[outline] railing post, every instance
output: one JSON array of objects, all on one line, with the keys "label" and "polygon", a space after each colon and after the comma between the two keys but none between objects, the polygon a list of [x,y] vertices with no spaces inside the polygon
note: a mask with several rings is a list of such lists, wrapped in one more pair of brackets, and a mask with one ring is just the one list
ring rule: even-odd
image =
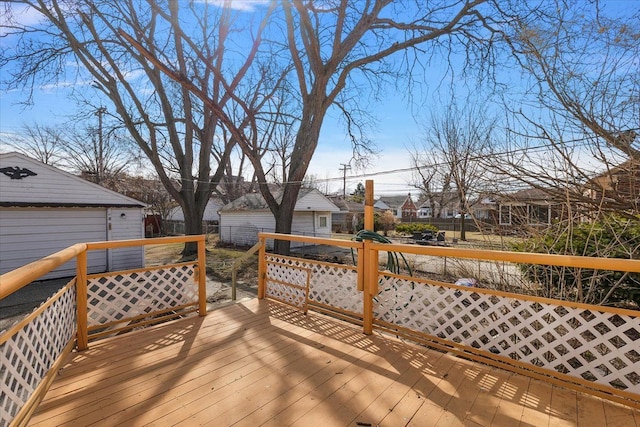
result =
[{"label": "railing post", "polygon": [[364,291],[365,281],[365,265],[364,260],[365,256],[365,252],[363,248],[358,248],[357,251],[357,291]]},{"label": "railing post", "polygon": [[[370,249],[371,242],[364,239],[364,267],[363,290],[363,332],[368,335],[372,334],[373,330],[373,298],[377,292],[374,295],[374,287],[377,288],[377,279],[378,269],[377,252]],[[373,231],[374,227],[374,188],[372,180],[366,180],[365,186],[364,229]]]},{"label": "railing post", "polygon": [[198,249],[197,247],[198,255],[198,267],[199,311],[199,316],[206,316],[207,312],[206,280],[206,255],[205,236],[203,235],[201,239],[197,241]]},{"label": "railing post", "polygon": [[264,299],[266,294],[266,239],[260,236],[259,238],[261,245],[259,249],[258,264],[258,299]]},{"label": "railing post", "polygon": [[88,327],[87,280],[87,249],[86,248],[76,256],[76,298],[77,320],[77,347],[78,351],[83,351],[88,349]]}]

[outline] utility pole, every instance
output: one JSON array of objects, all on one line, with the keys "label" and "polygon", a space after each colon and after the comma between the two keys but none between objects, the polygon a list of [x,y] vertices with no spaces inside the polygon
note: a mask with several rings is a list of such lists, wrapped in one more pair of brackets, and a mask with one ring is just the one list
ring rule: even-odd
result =
[{"label": "utility pole", "polygon": [[102,182],[104,170],[104,152],[103,129],[103,115],[107,112],[106,108],[101,106],[97,110],[95,114],[98,116],[98,147],[97,170],[96,178],[99,185]]},{"label": "utility pole", "polygon": [[343,172],[343,198],[346,198],[346,174],[347,170],[351,170],[351,168],[350,164],[341,164],[342,168],[338,170],[342,170]]}]

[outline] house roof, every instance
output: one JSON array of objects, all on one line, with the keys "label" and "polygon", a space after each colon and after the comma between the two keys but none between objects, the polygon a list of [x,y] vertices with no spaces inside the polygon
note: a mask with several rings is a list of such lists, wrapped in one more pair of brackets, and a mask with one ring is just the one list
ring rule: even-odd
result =
[{"label": "house roof", "polygon": [[[223,203],[221,199],[217,197],[211,197],[207,202],[203,215],[203,221],[217,221],[219,218],[218,212]],[[170,210],[167,216],[167,219],[177,221],[184,221],[184,214],[181,206],[176,206]]]},{"label": "house roof", "polygon": [[341,212],[347,212],[360,213],[364,212],[364,202],[356,202],[344,199],[342,196],[328,196],[328,199],[333,203],[339,208]]},{"label": "house roof", "polygon": [[548,201],[550,198],[549,194],[545,191],[541,189],[535,188],[528,188],[511,193],[505,195],[500,198],[501,201],[517,201],[521,202],[536,201]]},{"label": "house roof", "polygon": [[7,207],[146,207],[144,203],[108,189],[50,165],[45,164],[20,153],[11,152],[0,154],[0,206]]},{"label": "house roof", "polygon": [[[294,211],[322,211],[339,212],[340,210],[334,203],[316,189],[302,188],[299,192]],[[249,193],[235,200],[221,208],[219,212],[250,211],[270,211],[265,199],[260,193]],[[283,193],[281,189],[275,191],[274,196],[279,203],[281,201]]]},{"label": "house roof", "polygon": [[[455,205],[459,205],[459,197],[457,191],[448,191],[446,192],[434,192],[432,197],[435,203],[439,205],[440,203],[444,206]],[[416,205],[420,208],[427,208],[431,207],[429,198],[426,198],[419,201]]]},{"label": "house roof", "polygon": [[390,208],[396,208],[401,207],[410,195],[395,195],[391,196],[381,196],[377,201],[377,202],[381,202],[385,204]]}]

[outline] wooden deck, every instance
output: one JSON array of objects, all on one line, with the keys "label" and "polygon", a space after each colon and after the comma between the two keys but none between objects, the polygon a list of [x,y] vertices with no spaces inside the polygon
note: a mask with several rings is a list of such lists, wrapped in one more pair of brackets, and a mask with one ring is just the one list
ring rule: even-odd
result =
[{"label": "wooden deck", "polygon": [[640,411],[514,374],[380,335],[365,336],[358,327],[314,313],[306,316],[276,302],[253,300],[214,311],[204,318],[190,318],[92,343],[88,351],[71,354],[29,425],[115,426],[129,425],[294,426],[519,426],[640,426]]}]

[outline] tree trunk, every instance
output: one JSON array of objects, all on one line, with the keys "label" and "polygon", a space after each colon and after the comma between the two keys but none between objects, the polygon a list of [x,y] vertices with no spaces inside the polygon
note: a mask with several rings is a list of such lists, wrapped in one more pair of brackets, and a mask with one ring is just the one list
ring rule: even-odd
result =
[{"label": "tree trunk", "polygon": [[[181,191],[182,201],[181,206],[183,211],[185,223],[185,235],[199,235],[203,234],[203,217],[206,204],[209,198],[209,194],[206,188],[198,186],[196,189],[191,182],[185,182]],[[184,258],[191,257],[197,254],[197,242],[186,242],[182,253]]]},{"label": "tree trunk", "polygon": [[[274,232],[285,234],[291,234],[294,211],[298,196],[301,187],[300,184],[288,184],[285,187],[282,199],[277,212],[275,214],[276,227]],[[283,255],[288,255],[290,252],[290,241],[286,240],[275,240],[274,245],[274,252]]]},{"label": "tree trunk", "polygon": [[[185,221],[185,235],[199,235],[203,234],[202,219],[202,215],[198,215],[197,209],[190,209],[188,206],[186,210],[183,206],[183,210]],[[190,257],[197,254],[197,242],[186,242],[182,254],[184,258]],[[196,206],[189,206],[194,208]]]},{"label": "tree trunk", "polygon": [[461,214],[460,221],[460,240],[462,241],[466,241],[466,232],[465,227],[466,221],[465,214]]}]

